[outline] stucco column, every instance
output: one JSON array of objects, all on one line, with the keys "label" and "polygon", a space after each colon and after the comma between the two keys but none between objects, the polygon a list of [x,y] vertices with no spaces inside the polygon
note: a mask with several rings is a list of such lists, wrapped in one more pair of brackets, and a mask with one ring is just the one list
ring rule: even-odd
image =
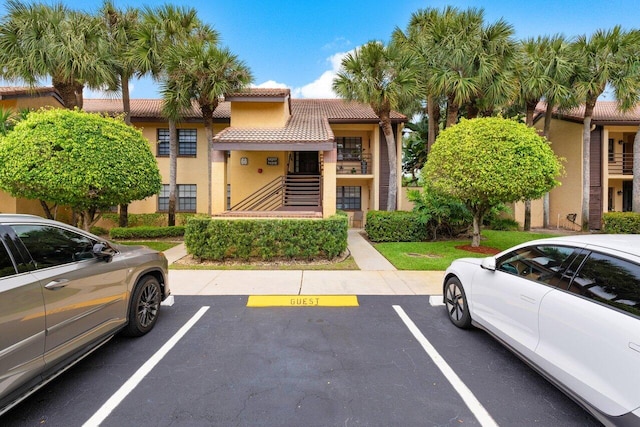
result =
[{"label": "stucco column", "polygon": [[222,150],[212,150],[211,179],[211,214],[221,213],[226,211],[227,187],[227,181],[226,160],[227,158],[226,151]]},{"label": "stucco column", "polygon": [[323,201],[323,218],[330,217],[336,213],[336,180],[337,158],[337,147],[329,151],[323,151],[323,159],[324,167],[323,165],[322,189],[323,193],[322,197]]}]

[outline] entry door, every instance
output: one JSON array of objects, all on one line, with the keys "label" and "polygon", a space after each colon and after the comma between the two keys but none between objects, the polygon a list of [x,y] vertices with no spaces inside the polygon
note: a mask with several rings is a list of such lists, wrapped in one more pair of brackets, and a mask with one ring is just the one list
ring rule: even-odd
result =
[{"label": "entry door", "polygon": [[319,174],[319,157],[317,151],[300,151],[295,153],[294,160],[294,173],[305,174]]},{"label": "entry door", "polygon": [[633,196],[632,189],[632,181],[623,181],[622,210],[624,212],[628,212],[632,211],[632,200]]}]

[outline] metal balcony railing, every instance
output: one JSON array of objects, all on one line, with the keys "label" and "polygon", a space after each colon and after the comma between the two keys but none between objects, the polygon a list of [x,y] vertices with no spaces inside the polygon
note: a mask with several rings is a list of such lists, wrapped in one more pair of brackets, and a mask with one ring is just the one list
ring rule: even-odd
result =
[{"label": "metal balcony railing", "polygon": [[372,157],[370,153],[362,154],[364,153],[355,153],[351,155],[342,154],[344,155],[338,157],[336,166],[337,168],[337,174],[348,174],[363,175],[372,174]]},{"label": "metal balcony railing", "polygon": [[633,153],[615,153],[608,155],[608,171],[609,175],[633,175]]}]

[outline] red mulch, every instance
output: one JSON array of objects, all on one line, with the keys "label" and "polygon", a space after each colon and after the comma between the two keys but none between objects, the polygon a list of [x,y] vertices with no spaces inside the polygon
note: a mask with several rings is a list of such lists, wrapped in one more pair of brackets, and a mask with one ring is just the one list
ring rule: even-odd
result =
[{"label": "red mulch", "polygon": [[461,246],[457,246],[454,248],[470,252],[489,255],[494,255],[502,251],[499,251],[501,250],[495,248],[483,246],[475,247],[473,247],[469,245],[465,245]]}]

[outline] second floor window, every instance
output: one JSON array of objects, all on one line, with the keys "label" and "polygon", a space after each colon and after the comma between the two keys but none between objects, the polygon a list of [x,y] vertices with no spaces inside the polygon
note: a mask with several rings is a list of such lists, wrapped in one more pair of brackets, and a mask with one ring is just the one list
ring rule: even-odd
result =
[{"label": "second floor window", "polygon": [[[178,156],[195,157],[197,153],[197,129],[177,129],[178,137]],[[158,148],[157,155],[160,157],[170,156],[170,151],[169,146],[170,142],[169,129],[158,129],[158,133],[157,137],[158,143]]]},{"label": "second floor window", "polygon": [[349,161],[360,161],[362,158],[362,137],[336,137],[338,160]]}]

